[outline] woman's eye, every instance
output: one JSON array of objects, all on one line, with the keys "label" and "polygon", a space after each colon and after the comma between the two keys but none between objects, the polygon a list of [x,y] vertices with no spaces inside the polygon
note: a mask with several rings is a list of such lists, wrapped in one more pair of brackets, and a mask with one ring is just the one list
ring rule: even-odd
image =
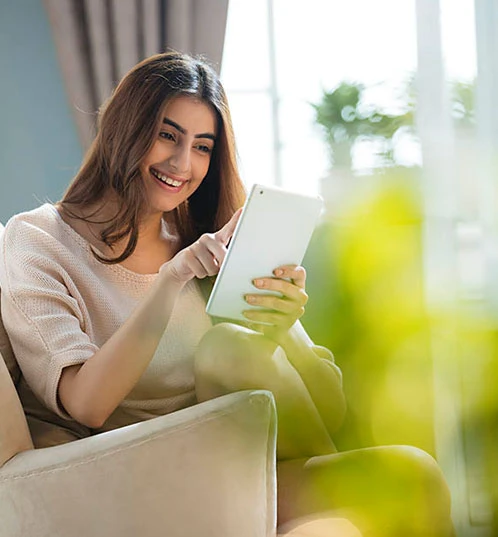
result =
[{"label": "woman's eye", "polygon": [[175,138],[173,134],[169,132],[165,131],[163,131],[159,133],[159,136],[163,138],[168,140],[175,141]]},{"label": "woman's eye", "polygon": [[202,144],[195,147],[202,152],[208,153],[208,154],[212,152],[212,148],[209,146]]}]

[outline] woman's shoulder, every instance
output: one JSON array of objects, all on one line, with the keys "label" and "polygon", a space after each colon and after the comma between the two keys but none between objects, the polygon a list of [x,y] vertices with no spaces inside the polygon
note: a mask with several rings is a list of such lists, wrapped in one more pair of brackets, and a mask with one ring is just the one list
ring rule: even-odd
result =
[{"label": "woman's shoulder", "polygon": [[53,204],[46,203],[36,208],[31,210],[18,213],[11,217],[7,222],[4,229],[4,234],[8,235],[16,233],[20,230],[26,231],[31,228],[34,232],[38,231],[48,233],[52,232],[57,229],[58,225],[57,210]]},{"label": "woman's shoulder", "polygon": [[48,254],[54,253],[58,250],[71,251],[75,254],[77,249],[85,248],[83,239],[77,236],[61,218],[55,206],[48,202],[34,209],[19,213],[10,218],[6,224],[1,236],[2,254],[4,258],[18,258],[25,255]]}]

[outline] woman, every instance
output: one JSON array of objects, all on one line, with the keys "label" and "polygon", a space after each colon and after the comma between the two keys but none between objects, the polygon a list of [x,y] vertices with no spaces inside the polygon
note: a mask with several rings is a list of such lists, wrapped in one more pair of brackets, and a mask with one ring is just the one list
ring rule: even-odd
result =
[{"label": "woman", "polygon": [[[279,523],[320,511],[335,511],[349,517],[367,535],[450,535],[449,502],[446,485],[434,460],[418,449],[403,447],[380,448],[337,454],[331,436],[340,425],[346,410],[340,375],[330,352],[313,344],[299,322],[307,300],[305,270],[298,266],[283,266],[255,281],[255,289],[281,292],[282,298],[258,293],[246,296],[247,303],[260,306],[261,312],[247,311],[248,326],[222,323],[212,327],[198,283],[217,274],[244,200],[244,190],[237,171],[233,132],[225,93],[214,71],[203,62],[174,52],[146,58],[125,76],[101,113],[98,134],[78,174],[59,203],[48,204],[10,219],[3,237],[4,260],[0,273],[5,324],[23,372],[22,394],[36,445],[46,445],[49,424],[59,425],[57,443],[164,414],[237,389],[260,388],[272,390],[278,409]],[[256,331],[259,320],[272,325]],[[399,495],[408,495],[408,504]]]}]

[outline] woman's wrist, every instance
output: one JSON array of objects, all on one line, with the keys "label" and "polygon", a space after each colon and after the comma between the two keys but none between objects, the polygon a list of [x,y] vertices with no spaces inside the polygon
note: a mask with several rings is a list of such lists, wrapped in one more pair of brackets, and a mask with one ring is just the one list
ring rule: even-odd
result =
[{"label": "woman's wrist", "polygon": [[166,286],[173,292],[180,292],[186,284],[188,280],[183,280],[179,278],[175,271],[174,271],[170,262],[166,262],[168,263],[163,264],[159,270],[158,276],[159,282],[161,286]]},{"label": "woman's wrist", "polygon": [[290,329],[285,329],[273,327],[265,327],[259,330],[264,334],[264,337],[270,340],[277,345],[282,348],[288,358],[296,354],[296,346],[293,342],[293,339],[290,333]]},{"label": "woman's wrist", "polygon": [[290,345],[301,347],[303,344],[308,347],[312,345],[307,345],[308,342],[302,340],[299,328],[299,321],[296,321],[293,325],[287,328],[274,327],[270,327],[264,330],[265,335],[283,347],[286,347]]},{"label": "woman's wrist", "polygon": [[314,350],[314,344],[307,334],[299,321],[296,321],[291,327],[285,330],[276,330],[271,334],[265,334],[271,339],[279,345],[284,351],[288,359],[293,365],[299,369],[308,367],[315,364],[319,359]]},{"label": "woman's wrist", "polygon": [[165,316],[168,319],[179,295],[187,282],[178,280],[167,267],[165,268],[161,268],[155,281],[150,291],[152,294],[148,302],[153,311],[161,318]]}]

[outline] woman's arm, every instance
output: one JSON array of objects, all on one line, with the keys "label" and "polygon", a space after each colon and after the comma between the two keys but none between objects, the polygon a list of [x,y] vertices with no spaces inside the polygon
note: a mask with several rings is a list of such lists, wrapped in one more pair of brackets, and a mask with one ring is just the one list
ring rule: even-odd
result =
[{"label": "woman's arm", "polygon": [[152,358],[167,325],[177,298],[185,283],[175,281],[168,270],[162,270],[150,290],[130,317],[92,357],[82,364],[68,367],[63,370],[58,387],[58,395],[63,407],[75,420],[91,428],[99,428],[132,389],[147,367]]},{"label": "woman's arm", "polygon": [[329,359],[319,356],[315,350],[315,346],[304,329],[300,321],[296,321],[286,334],[278,338],[279,345],[283,348],[289,361],[299,374],[310,395],[313,402],[329,434],[333,434],[342,424],[346,410],[346,403],[344,393],[342,389],[342,375],[335,363]]},{"label": "woman's arm", "polygon": [[226,253],[226,246],[235,228],[240,212],[239,210],[226,225],[214,234],[205,234],[192,245],[184,249],[162,267],[157,278],[139,305],[127,320],[96,353],[83,364],[68,367],[63,370],[58,387],[58,396],[65,410],[77,421],[91,428],[99,428],[132,389],[147,367],[153,356],[170,318],[175,302],[185,283],[195,277],[201,278],[216,274]]},{"label": "woman's arm", "polygon": [[272,326],[260,326],[263,333],[282,347],[289,362],[299,375],[311,398],[329,434],[335,432],[343,422],[346,408],[345,398],[342,389],[342,378],[339,368],[331,361],[319,356],[315,350],[315,346],[305,331],[298,319],[302,316],[308,297],[305,291],[306,272],[303,267],[285,266],[276,269],[274,273],[277,277],[256,279],[254,285],[261,290],[279,291],[281,297],[262,294],[251,294],[246,297],[247,303],[263,308],[261,311],[247,310],[244,315],[251,321],[271,323]]}]

